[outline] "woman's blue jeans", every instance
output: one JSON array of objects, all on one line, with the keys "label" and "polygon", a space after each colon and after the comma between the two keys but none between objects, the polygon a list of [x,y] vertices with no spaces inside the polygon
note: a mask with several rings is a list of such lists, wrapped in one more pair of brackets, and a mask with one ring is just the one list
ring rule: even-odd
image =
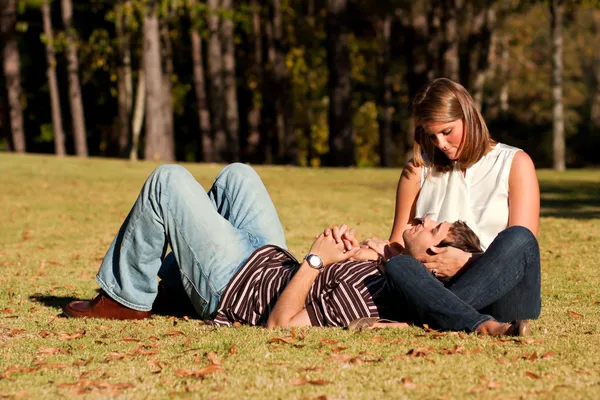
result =
[{"label": "woman's blue jeans", "polygon": [[[109,296],[127,307],[142,311],[150,311],[157,292],[157,276],[161,276],[169,284],[182,285],[201,317],[208,318],[216,309],[222,293],[236,271],[257,248],[267,244],[274,244],[286,249],[284,232],[274,206],[263,183],[258,175],[251,167],[237,163],[225,167],[218,175],[208,193],[203,188],[186,169],[177,165],[164,165],[157,168],[146,181],[133,207],[108,250],[96,278],[99,285]],[[165,258],[167,243],[173,252]]]},{"label": "woman's blue jeans", "polygon": [[469,268],[459,276],[445,284],[436,279],[421,262],[412,257],[403,255],[394,257],[386,263],[385,270],[393,295],[396,299],[399,314],[418,323],[425,323],[437,329],[474,332],[482,323],[493,319],[504,322],[525,319],[534,319],[539,316],[541,309],[540,251],[536,238],[527,228],[513,225],[500,233],[481,257]]}]

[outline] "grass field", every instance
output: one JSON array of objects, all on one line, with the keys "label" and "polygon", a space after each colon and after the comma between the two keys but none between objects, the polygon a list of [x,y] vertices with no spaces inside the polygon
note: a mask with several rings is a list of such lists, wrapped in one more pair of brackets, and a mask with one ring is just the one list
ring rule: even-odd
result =
[{"label": "grass field", "polygon": [[[61,317],[61,307],[72,299],[93,298],[97,287],[94,277],[102,257],[145,179],[157,164],[95,159],[86,160],[0,154],[0,398],[106,397],[147,398],[189,397],[198,398],[409,398],[600,398],[600,279],[598,275],[600,246],[600,171],[538,172],[542,190],[542,213],[540,241],[542,251],[543,307],[541,318],[534,323],[532,337],[519,340],[486,338],[456,333],[438,334],[415,327],[354,333],[339,329],[268,330],[259,328],[210,328],[197,321],[160,316],[142,321],[69,320]],[[356,228],[360,236],[389,236],[399,170],[349,169],[304,169],[280,167],[257,167],[278,209],[292,252],[300,257],[308,249],[315,234],[329,224],[345,222]],[[220,166],[186,164],[201,184],[208,189]]]}]

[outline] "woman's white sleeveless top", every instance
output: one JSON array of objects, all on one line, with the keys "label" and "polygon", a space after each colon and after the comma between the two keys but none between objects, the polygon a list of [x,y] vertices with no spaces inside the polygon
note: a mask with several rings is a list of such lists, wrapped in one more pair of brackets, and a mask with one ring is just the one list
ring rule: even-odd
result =
[{"label": "woman's white sleeveless top", "polygon": [[417,200],[415,217],[428,217],[438,222],[462,220],[479,236],[484,251],[502,230],[507,229],[509,212],[508,206],[509,176],[513,158],[516,152],[521,149],[498,143],[492,150],[475,164],[466,170],[466,175],[457,167],[446,173],[436,173],[425,167],[422,168],[421,187]]}]

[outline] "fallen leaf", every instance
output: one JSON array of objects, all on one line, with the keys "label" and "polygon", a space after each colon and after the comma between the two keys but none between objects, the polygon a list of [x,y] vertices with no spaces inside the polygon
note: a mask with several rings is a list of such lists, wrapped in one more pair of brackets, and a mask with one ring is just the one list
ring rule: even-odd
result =
[{"label": "fallen leaf", "polygon": [[525,371],[525,375],[533,379],[540,379],[541,377],[541,376],[529,371]]},{"label": "fallen leaf", "polygon": [[307,379],[303,377],[298,377],[300,378],[296,378],[291,381],[291,384],[295,386],[302,386],[306,384],[307,383]]},{"label": "fallen leaf", "polygon": [[330,345],[334,345],[338,343],[339,342],[335,340],[322,338],[320,341],[321,343]]},{"label": "fallen leaf", "polygon": [[572,316],[570,317],[578,318],[582,318],[585,317],[581,314],[575,312],[571,310],[568,310],[568,313]]},{"label": "fallen leaf", "polygon": [[482,385],[478,385],[473,387],[467,392],[472,393],[480,393],[486,391],[486,388]]},{"label": "fallen leaf", "polygon": [[503,383],[501,382],[488,381],[486,385],[488,389],[492,389],[492,390],[500,388],[503,386]]},{"label": "fallen leaf", "polygon": [[210,363],[216,365],[220,365],[221,363],[221,362],[218,358],[216,352],[212,351],[211,351],[206,354],[206,357]]},{"label": "fallen leaf", "polygon": [[198,370],[193,371],[186,369],[180,369],[176,370],[175,375],[179,377],[184,377],[203,378],[207,375],[222,371],[224,370],[220,365],[212,364],[201,368]]},{"label": "fallen leaf", "polygon": [[65,354],[70,354],[70,351],[66,350],[67,349],[51,347],[49,348],[40,348],[38,352],[38,355],[46,355]]},{"label": "fallen leaf", "polygon": [[298,372],[311,371],[320,371],[325,370],[325,368],[321,366],[313,366],[309,367],[306,367],[300,368],[299,367]]},{"label": "fallen leaf", "polygon": [[173,330],[169,331],[164,335],[168,336],[172,336],[185,335],[182,331],[178,330]]},{"label": "fallen leaf", "polygon": [[548,359],[552,358],[555,354],[555,353],[550,351],[546,353],[541,356],[542,359]]},{"label": "fallen leaf", "polygon": [[234,345],[233,343],[229,349],[228,353],[229,355],[233,355],[237,353],[237,349],[235,344]]},{"label": "fallen leaf", "polygon": [[376,336],[374,337],[365,339],[365,341],[373,343],[382,343],[386,341],[385,337],[381,336]]},{"label": "fallen leaf", "polygon": [[307,382],[313,385],[327,385],[332,383],[333,382],[321,379],[318,379],[314,380],[310,380]]},{"label": "fallen leaf", "polygon": [[333,348],[330,350],[334,353],[337,353],[347,349],[347,347],[342,346],[338,346]]},{"label": "fallen leaf", "polygon": [[275,337],[268,340],[268,343],[285,343],[289,344],[293,342],[294,340],[294,339],[290,337],[290,338]]},{"label": "fallen leaf", "polygon": [[405,389],[414,390],[412,389],[417,389],[418,385],[417,385],[413,382],[411,377],[403,377],[401,380],[403,388]]}]

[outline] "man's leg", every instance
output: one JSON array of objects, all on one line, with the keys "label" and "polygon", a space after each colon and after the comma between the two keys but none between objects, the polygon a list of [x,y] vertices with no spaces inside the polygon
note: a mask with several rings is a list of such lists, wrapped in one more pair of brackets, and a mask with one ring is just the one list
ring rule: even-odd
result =
[{"label": "man's leg", "polygon": [[[210,200],[215,210],[234,227],[244,234],[250,244],[252,251],[264,245],[271,244],[286,248],[285,234],[274,205],[262,181],[254,169],[244,164],[236,163],[224,168],[216,178],[208,194]],[[194,278],[181,269],[178,262],[179,258],[174,252],[166,257],[160,269],[159,274],[166,288],[175,294],[182,287],[195,304],[197,300],[194,285]],[[220,296],[239,266],[239,264],[230,274],[227,270],[215,271],[212,281],[215,291]],[[216,304],[210,308],[209,313],[215,311]]]},{"label": "man's leg", "polygon": [[235,227],[226,219],[218,213],[213,202],[202,187],[185,168],[175,165],[166,165],[156,169],[146,182],[135,204],[105,256],[97,277],[98,283],[109,296],[121,304],[135,310],[150,311],[157,289],[156,278],[167,244],[171,245],[181,272],[182,279],[193,293],[188,293],[201,316],[206,318],[216,307],[221,291],[236,270],[254,250],[254,241],[248,233]]},{"label": "man's leg", "polygon": [[535,237],[527,228],[519,226],[513,226],[501,232],[477,262],[463,274],[449,284],[447,288],[464,301],[483,313],[489,314],[498,320],[506,322],[523,319],[534,319],[539,316],[541,308],[540,252],[538,243]]}]

